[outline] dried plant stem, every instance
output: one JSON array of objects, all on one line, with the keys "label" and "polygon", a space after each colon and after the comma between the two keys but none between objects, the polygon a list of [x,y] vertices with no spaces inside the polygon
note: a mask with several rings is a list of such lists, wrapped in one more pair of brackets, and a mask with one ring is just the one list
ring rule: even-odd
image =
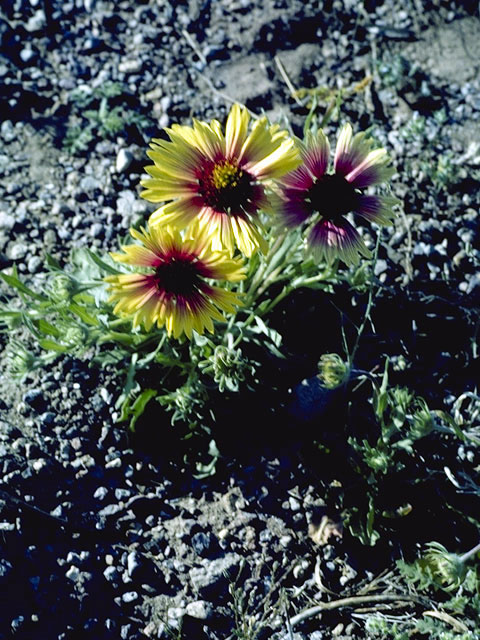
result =
[{"label": "dried plant stem", "polygon": [[283,64],[277,54],[274,58],[275,63],[282,77],[290,92],[291,96],[300,107],[304,107],[304,105],[298,97],[297,92],[288,75]]},{"label": "dried plant stem", "polygon": [[292,627],[301,622],[309,618],[317,615],[325,611],[346,607],[351,607],[356,608],[357,606],[369,603],[383,603],[406,602],[413,602],[425,606],[430,606],[429,601],[425,598],[408,594],[395,594],[386,594],[358,596],[354,596],[323,603],[307,609],[291,618],[290,623]]}]

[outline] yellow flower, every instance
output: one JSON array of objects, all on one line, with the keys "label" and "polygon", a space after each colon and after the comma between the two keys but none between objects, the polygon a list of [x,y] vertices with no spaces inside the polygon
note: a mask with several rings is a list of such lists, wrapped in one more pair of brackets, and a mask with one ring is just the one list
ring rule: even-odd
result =
[{"label": "yellow flower", "polygon": [[211,280],[236,282],[246,277],[241,259],[231,257],[225,252],[212,252],[204,234],[197,229],[192,229],[192,234],[183,238],[177,229],[156,226],[138,231],[131,229],[131,235],[141,243],[122,246],[123,253],[111,253],[114,260],[141,268],[135,272],[107,277],[111,294],[109,301],[116,302],[114,313],[121,316],[133,316],[133,328],[143,324],[148,332],[155,323],[159,327],[165,326],[168,335],[177,338],[184,333],[191,339],[193,330],[202,335],[205,329],[213,333],[213,320],[224,320],[221,311],[233,313],[241,303],[237,294],[210,283]]},{"label": "yellow flower", "polygon": [[292,139],[276,125],[270,126],[265,116],[255,122],[249,134],[250,117],[247,110],[236,104],[232,108],[228,117],[224,134],[218,121],[214,120],[209,124],[194,120],[193,127],[175,125],[166,130],[170,140],[153,139],[148,154],[155,164],[145,168],[151,177],[141,182],[145,190],[141,195],[151,202],[168,202],[151,215],[150,225],[173,225],[181,229],[196,221],[209,237],[214,251],[225,249],[232,254],[236,245],[245,256],[250,257],[258,248],[265,252],[267,248],[258,215],[259,210],[269,205],[264,186],[270,179],[279,178],[296,167],[300,161],[299,154]]}]

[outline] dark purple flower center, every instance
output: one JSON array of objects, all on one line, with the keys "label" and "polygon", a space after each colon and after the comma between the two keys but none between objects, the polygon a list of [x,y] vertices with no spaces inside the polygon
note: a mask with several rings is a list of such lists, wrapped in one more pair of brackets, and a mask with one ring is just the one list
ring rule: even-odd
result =
[{"label": "dark purple flower center", "polygon": [[170,257],[166,260],[156,267],[156,282],[158,290],[169,294],[186,296],[202,289],[202,282],[197,264],[190,258],[181,256],[179,257]]},{"label": "dark purple flower center", "polygon": [[335,220],[356,209],[358,205],[358,201],[359,195],[349,182],[342,176],[335,174],[325,174],[314,183],[307,192],[306,203],[311,207],[312,213],[319,212],[323,218],[330,220]]},{"label": "dark purple flower center", "polygon": [[212,166],[202,168],[202,172],[198,177],[199,187],[199,191],[207,205],[222,213],[231,213],[235,214],[248,210],[248,206],[252,199],[253,195],[253,181],[252,177],[248,172],[241,169],[232,163],[227,161],[213,163]]}]

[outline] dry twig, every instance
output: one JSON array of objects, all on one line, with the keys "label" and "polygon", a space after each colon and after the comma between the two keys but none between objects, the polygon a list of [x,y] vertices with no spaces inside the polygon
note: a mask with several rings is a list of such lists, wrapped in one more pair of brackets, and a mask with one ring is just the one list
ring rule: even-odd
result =
[{"label": "dry twig", "polygon": [[323,603],[307,609],[291,618],[290,623],[292,627],[304,620],[319,614],[325,611],[347,607],[355,608],[359,605],[370,603],[379,603],[412,602],[425,606],[431,605],[427,599],[417,596],[405,594],[378,594],[380,595],[360,596],[354,596]]}]

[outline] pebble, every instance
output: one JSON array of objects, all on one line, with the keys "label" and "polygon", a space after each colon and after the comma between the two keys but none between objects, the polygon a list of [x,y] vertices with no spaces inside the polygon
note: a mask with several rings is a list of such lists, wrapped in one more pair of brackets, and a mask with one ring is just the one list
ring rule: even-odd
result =
[{"label": "pebble", "polygon": [[105,464],[105,469],[110,469],[121,468],[122,464],[122,460],[121,457],[117,457]]},{"label": "pebble", "polygon": [[80,575],[80,570],[75,565],[71,565],[67,572],[65,574],[68,579],[73,581],[75,582],[79,579]]},{"label": "pebble", "polygon": [[139,58],[132,60],[124,60],[118,64],[118,69],[120,73],[129,74],[137,74],[142,70],[143,64],[142,60]]},{"label": "pebble", "polygon": [[111,504],[106,506],[98,512],[99,517],[100,516],[111,516],[116,514],[123,510],[123,506],[118,504]]},{"label": "pebble", "polygon": [[9,230],[10,230],[14,227],[15,223],[15,218],[11,215],[10,215],[3,211],[0,211],[0,229]]},{"label": "pebble", "polygon": [[93,237],[100,237],[103,235],[104,229],[104,225],[98,222],[96,222],[91,226],[90,231],[90,235]]},{"label": "pebble", "polygon": [[9,257],[13,260],[20,260],[24,258],[27,254],[29,249],[27,245],[23,243],[17,243],[10,247],[7,253]]},{"label": "pebble", "polygon": [[206,620],[211,617],[213,612],[213,608],[211,604],[204,600],[199,600],[187,604],[185,612],[191,617],[202,620]]},{"label": "pebble", "polygon": [[131,490],[122,488],[116,488],[115,491],[115,498],[119,501],[124,501],[130,497],[131,495]]},{"label": "pebble", "polygon": [[32,467],[37,473],[48,466],[48,464],[45,458],[38,458],[40,459],[33,460],[32,463]]},{"label": "pebble", "polygon": [[35,59],[37,55],[35,51],[29,46],[27,46],[21,50],[19,55],[20,55],[21,60],[26,64],[31,62]]},{"label": "pebble", "polygon": [[125,173],[131,165],[133,158],[133,154],[129,151],[125,149],[120,149],[117,155],[116,159],[116,163],[115,165],[117,173]]},{"label": "pebble", "polygon": [[104,500],[108,493],[107,487],[101,486],[94,491],[93,498],[101,501]]},{"label": "pebble", "polygon": [[27,267],[27,268],[30,273],[34,273],[39,272],[43,264],[43,259],[38,256],[33,256],[28,260]]},{"label": "pebble", "polygon": [[129,221],[131,218],[134,211],[137,198],[136,194],[134,192],[126,190],[121,192],[118,197],[116,205],[117,213]]},{"label": "pebble", "polygon": [[11,623],[11,627],[13,634],[17,633],[21,629],[25,622],[25,617],[20,615],[12,620]]},{"label": "pebble", "polygon": [[139,597],[137,592],[135,591],[129,591],[131,592],[127,592],[122,595],[122,601],[127,604],[130,603],[135,602],[138,598]]},{"label": "pebble", "polygon": [[197,532],[192,536],[191,541],[192,546],[195,552],[199,556],[204,557],[208,557],[211,553],[214,546],[214,540],[212,534],[209,532],[206,533],[202,532]]},{"label": "pebble", "polygon": [[138,570],[141,566],[142,560],[141,556],[137,552],[133,551],[128,554],[127,561],[127,569],[129,577],[132,578],[135,572],[138,572]]},{"label": "pebble", "polygon": [[9,120],[4,120],[0,126],[0,132],[1,136],[5,142],[9,142],[13,141],[16,137],[15,130],[11,121]]},{"label": "pebble", "polygon": [[115,566],[106,566],[108,567],[104,570],[103,574],[106,580],[111,583],[115,583],[119,584],[121,579],[120,573],[118,571]]},{"label": "pebble", "polygon": [[35,32],[40,31],[46,27],[46,18],[45,13],[43,9],[39,9],[29,18],[25,25],[25,29],[31,33]]}]

